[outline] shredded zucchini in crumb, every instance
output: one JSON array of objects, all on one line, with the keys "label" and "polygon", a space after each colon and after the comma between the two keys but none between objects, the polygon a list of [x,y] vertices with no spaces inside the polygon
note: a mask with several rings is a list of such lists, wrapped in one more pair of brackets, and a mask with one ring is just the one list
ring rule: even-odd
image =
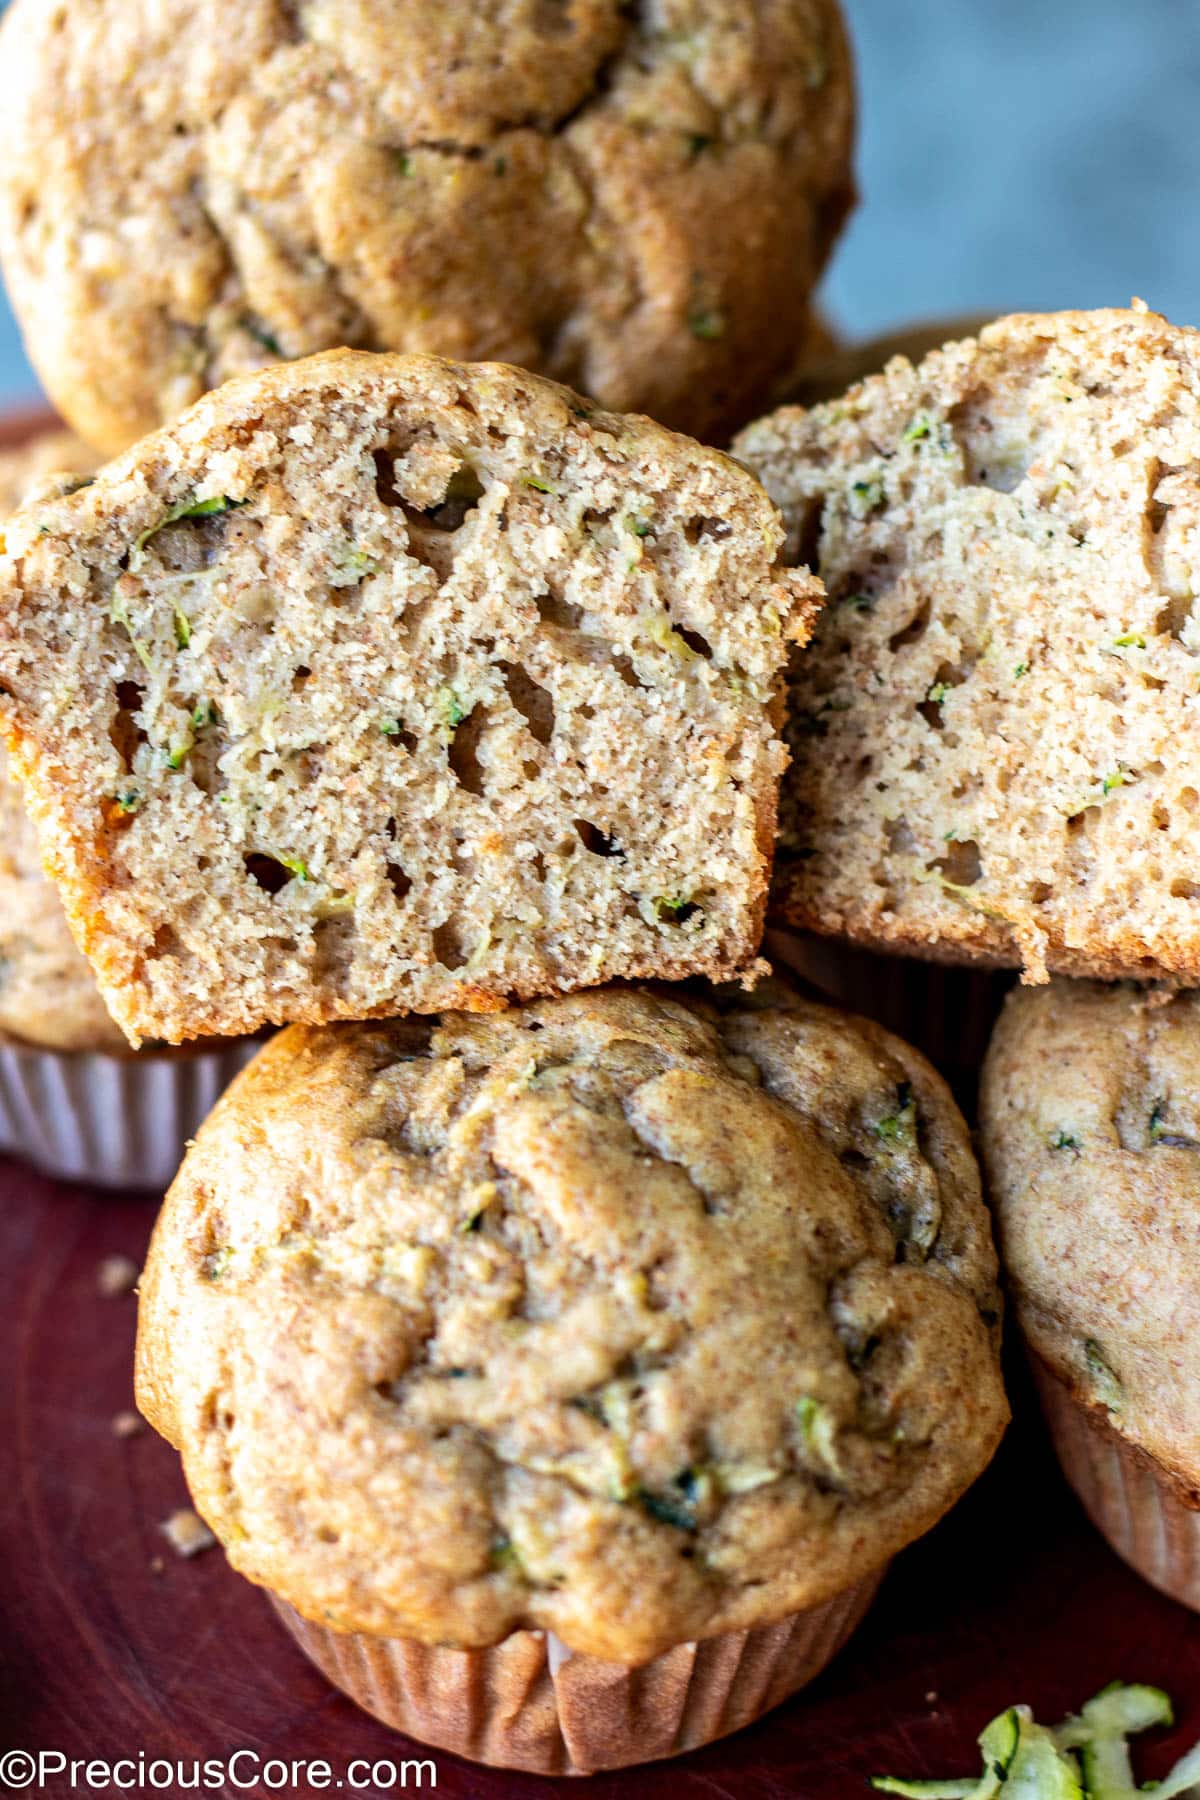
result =
[{"label": "shredded zucchini in crumb", "polygon": [[871,1779],[875,1791],[909,1800],[1135,1800],[1139,1794],[1153,1793],[1157,1800],[1175,1800],[1194,1791],[1200,1779],[1200,1744],[1186,1754],[1160,1783],[1135,1784],[1128,1738],[1147,1729],[1170,1726],[1174,1721],[1170,1698],[1159,1688],[1115,1681],[1087,1702],[1079,1712],[1051,1729],[1037,1724],[1028,1705],[1013,1706],[992,1720],[978,1738],[984,1764],[981,1775],[949,1780],[910,1780],[890,1776]]},{"label": "shredded zucchini in crumb", "polygon": [[667,613],[655,612],[643,616],[641,623],[647,637],[660,648],[665,650],[685,663],[693,663],[703,660],[672,625]]},{"label": "shredded zucchini in crumb", "polygon": [[193,496],[171,509],[153,525],[138,536],[130,553],[129,568],[136,569],[144,559],[146,546],[150,540],[169,525],[187,520],[216,517],[244,506],[247,502],[235,500],[227,496],[214,496],[198,500]]},{"label": "shredded zucchini in crumb", "polygon": [[884,488],[881,479],[875,478],[861,480],[852,484],[849,504],[850,512],[855,519],[862,520],[884,504]]},{"label": "shredded zucchini in crumb", "polygon": [[1109,1364],[1099,1343],[1093,1338],[1084,1341],[1084,1358],[1088,1375],[1097,1398],[1111,1414],[1121,1411],[1124,1404],[1124,1392],[1120,1380]]},{"label": "shredded zucchini in crumb", "polygon": [[806,1447],[821,1461],[836,1473],[840,1467],[836,1444],[836,1421],[830,1408],[807,1394],[794,1403],[800,1432]]},{"label": "shredded zucchini in crumb", "polygon": [[114,593],[110,605],[109,616],[111,621],[123,627],[128,634],[133,650],[147,671],[152,674],[154,670],[153,661],[147,644],[138,636],[129,614],[127,604],[123,596]]},{"label": "shredded zucchini in crumb", "polygon": [[[454,732],[467,716],[467,709],[453,688],[448,684],[441,684],[434,692],[434,705],[440,716],[442,727],[452,737]],[[398,735],[399,726],[396,733],[387,733],[387,735]]]},{"label": "shredded zucchini in crumb", "polygon": [[909,1147],[915,1145],[917,1133],[917,1110],[910,1083],[902,1082],[897,1085],[895,1110],[877,1121],[872,1128],[876,1137],[886,1143],[893,1143]]}]

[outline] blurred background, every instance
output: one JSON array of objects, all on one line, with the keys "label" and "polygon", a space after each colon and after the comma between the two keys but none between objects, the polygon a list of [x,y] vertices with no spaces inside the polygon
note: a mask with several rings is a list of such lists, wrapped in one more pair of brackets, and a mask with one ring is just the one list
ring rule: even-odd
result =
[{"label": "blurred background", "polygon": [[[904,324],[963,313],[1127,303],[1135,293],[1179,323],[1200,324],[1200,234],[1191,231],[1200,202],[1200,134],[1193,125],[1200,84],[1200,16],[1191,0],[937,0],[843,0],[857,44],[861,98],[860,177],[863,199],[824,288],[834,324],[852,336],[872,335]],[[6,303],[0,310],[0,405],[34,397],[37,390]]]}]

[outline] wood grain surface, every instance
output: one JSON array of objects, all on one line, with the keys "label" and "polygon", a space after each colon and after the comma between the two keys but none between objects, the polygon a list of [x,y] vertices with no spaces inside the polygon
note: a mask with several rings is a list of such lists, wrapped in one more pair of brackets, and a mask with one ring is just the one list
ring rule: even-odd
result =
[{"label": "wood grain surface", "polygon": [[[97,1282],[102,1261],[117,1254],[141,1264],[154,1216],[153,1202],[62,1186],[0,1159],[0,1750],[59,1751],[71,1758],[225,1759],[238,1748],[290,1762],[323,1758],[340,1778],[352,1759],[399,1761],[422,1753],[349,1704],[312,1669],[273,1617],[265,1597],[229,1570],[219,1549],[183,1561],[163,1538],[162,1521],[188,1501],[176,1455],[147,1428],[123,1439],[112,1420],[132,1407],[133,1295],[103,1296]],[[993,1468],[942,1526],[898,1560],[865,1624],[839,1659],[812,1687],[752,1729],[674,1763],[590,1779],[585,1791],[596,1800],[646,1800],[843,1800],[865,1793],[868,1774],[949,1775],[976,1771],[975,1733],[997,1710],[1019,1699],[1054,1721],[1115,1676],[1163,1684],[1177,1699],[1178,1727],[1149,1741],[1139,1759],[1142,1779],[1157,1775],[1200,1733],[1200,1619],[1153,1592],[1119,1562],[1093,1532],[1056,1471],[1022,1367],[1014,1362],[1009,1381],[1017,1420]],[[847,998],[895,1024],[894,1009],[966,1092],[974,1046],[912,1024],[911,968],[891,992],[864,966]],[[437,1752],[438,1792],[463,1800],[524,1800],[553,1791],[546,1779],[483,1770]],[[44,414],[0,420],[0,444],[17,442],[47,422]],[[63,1777],[36,1791],[59,1797],[75,1792]],[[956,1022],[963,1012],[944,995],[937,1015]],[[396,1789],[370,1784],[355,1791],[380,1799]],[[323,1792],[302,1780],[274,1792]],[[269,1791],[223,1786],[219,1794]]]}]

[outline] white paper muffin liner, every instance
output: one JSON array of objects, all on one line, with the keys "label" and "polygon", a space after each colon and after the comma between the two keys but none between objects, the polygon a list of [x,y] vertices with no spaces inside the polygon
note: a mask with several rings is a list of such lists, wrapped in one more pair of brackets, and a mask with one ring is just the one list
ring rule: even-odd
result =
[{"label": "white paper muffin liner", "polygon": [[260,1047],[254,1039],[221,1040],[210,1049],[148,1051],[122,1056],[96,1052],[62,1052],[40,1049],[0,1035],[0,1151],[26,1159],[45,1173],[63,1179],[112,1188],[166,1190],[178,1169],[186,1145],[227,1085]]},{"label": "white paper muffin liner", "polygon": [[822,1605],[790,1616],[777,1623],[680,1645],[647,1663],[631,1666],[576,1654],[550,1633],[520,1630],[489,1650],[462,1650],[426,1646],[415,1641],[342,1634],[307,1620],[273,1594],[274,1609],[301,1648],[329,1680],[374,1717],[417,1741],[485,1764],[549,1775],[580,1775],[656,1761],[686,1752],[747,1726],[812,1680],[841,1649],[864,1616],[886,1571],[883,1567]]},{"label": "white paper muffin liner", "polygon": [[1032,1361],[1045,1415],[1063,1471],[1092,1521],[1115,1552],[1152,1585],[1178,1601],[1200,1612],[1200,1512],[1167,1470],[1127,1440],[1072,1394],[1071,1390],[1034,1355]]}]

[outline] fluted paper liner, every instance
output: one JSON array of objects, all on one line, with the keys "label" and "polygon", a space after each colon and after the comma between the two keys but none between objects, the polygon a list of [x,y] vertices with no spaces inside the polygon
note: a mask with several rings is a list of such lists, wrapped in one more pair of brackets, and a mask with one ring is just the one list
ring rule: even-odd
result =
[{"label": "fluted paper liner", "polygon": [[307,1655],[331,1682],[377,1719],[423,1743],[486,1764],[548,1775],[580,1775],[658,1760],[687,1752],[748,1725],[813,1679],[844,1645],[869,1607],[885,1571],[881,1569],[826,1603],[768,1625],[682,1645],[635,1667],[573,1653],[550,1633],[519,1630],[491,1649],[471,1650],[430,1647],[413,1641],[342,1634],[307,1620],[272,1594],[276,1612]]},{"label": "fluted paper liner", "polygon": [[163,1191],[175,1176],[187,1145],[225,1088],[260,1046],[252,1038],[215,1042],[211,1048],[140,1052],[123,1056],[97,1052],[62,1052],[40,1049],[0,1035],[0,1152],[21,1156],[51,1176],[106,1187]]},{"label": "fluted paper liner", "polygon": [[1147,1454],[1126,1440],[1094,1410],[1077,1399],[1066,1384],[1034,1355],[1032,1362],[1047,1421],[1063,1471],[1092,1521],[1116,1553],[1153,1586],[1200,1612],[1200,1510],[1179,1481]]}]

